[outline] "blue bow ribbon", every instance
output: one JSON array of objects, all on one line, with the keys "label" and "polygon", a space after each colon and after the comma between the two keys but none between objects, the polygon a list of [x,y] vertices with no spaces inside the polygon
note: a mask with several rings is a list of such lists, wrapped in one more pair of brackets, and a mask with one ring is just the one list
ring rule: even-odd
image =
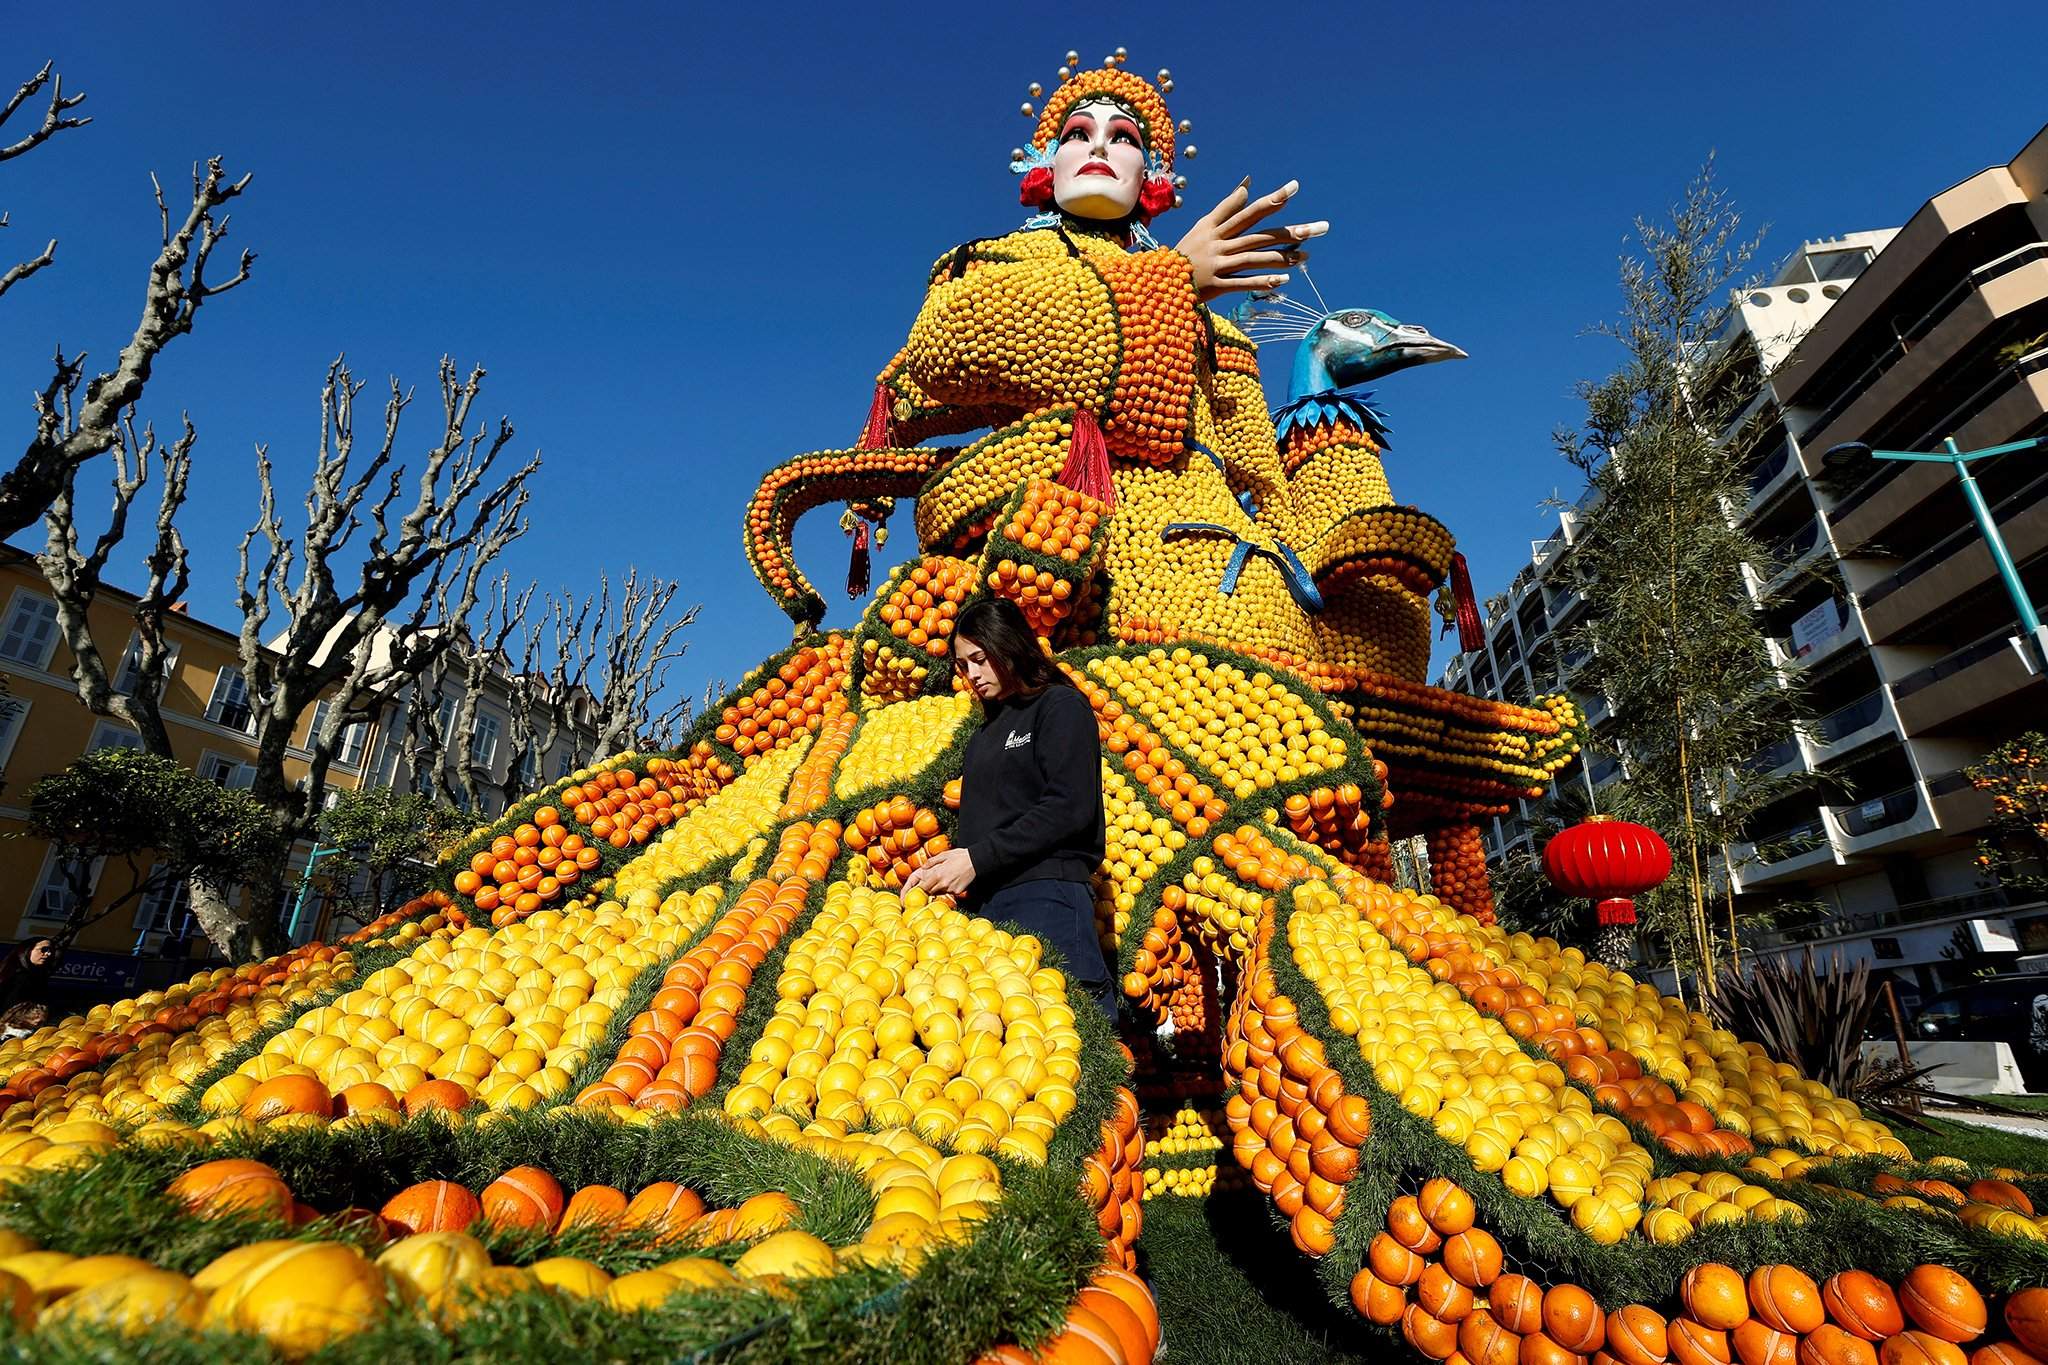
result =
[{"label": "blue bow ribbon", "polygon": [[[1201,442],[1189,441],[1188,448],[1205,456],[1213,462],[1219,473],[1228,474],[1227,467],[1222,457]],[[1238,503],[1247,516],[1255,519],[1258,514],[1258,506],[1250,490],[1241,490],[1236,496]]]},{"label": "blue bow ribbon", "polygon": [[1233,594],[1246,564],[1253,552],[1265,556],[1277,566],[1290,593],[1299,605],[1310,612],[1318,612],[1325,606],[1322,597],[1304,564],[1290,547],[1276,540],[1271,548],[1257,544],[1223,525],[1207,522],[1175,522],[1162,529],[1161,540],[1180,534],[1214,533],[1232,538],[1236,543],[1219,584],[1219,590],[1226,595]]}]

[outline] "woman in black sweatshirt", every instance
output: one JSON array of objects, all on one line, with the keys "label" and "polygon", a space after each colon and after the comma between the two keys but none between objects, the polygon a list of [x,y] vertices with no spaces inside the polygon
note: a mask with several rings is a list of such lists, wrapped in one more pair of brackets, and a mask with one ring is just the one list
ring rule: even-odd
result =
[{"label": "woman in black sweatshirt", "polygon": [[960,614],[952,636],[954,667],[980,702],[984,719],[964,751],[958,844],[920,867],[904,885],[934,894],[949,894],[986,919],[1013,921],[1059,951],[1070,975],[1114,1018],[1115,996],[1096,930],[1091,884],[1104,856],[1105,834],[1097,725],[1090,704],[1040,646],[1019,609],[1007,599],[993,598],[974,603]]}]

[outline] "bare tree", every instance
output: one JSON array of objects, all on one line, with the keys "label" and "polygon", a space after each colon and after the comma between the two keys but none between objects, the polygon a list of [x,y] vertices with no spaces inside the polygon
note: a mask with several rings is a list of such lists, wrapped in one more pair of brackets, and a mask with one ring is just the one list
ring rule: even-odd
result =
[{"label": "bare tree", "polygon": [[[509,591],[509,576],[501,574],[493,585],[491,598],[479,631],[472,634],[466,625],[455,627],[462,636],[462,688],[450,728],[455,736],[472,737],[476,734],[478,707],[492,676],[507,676],[511,667],[505,644],[522,622],[535,588],[531,584],[515,598]],[[479,772],[471,741],[465,741],[454,754],[455,781],[463,799],[458,804],[467,810],[481,809],[483,788],[490,779],[489,771]],[[516,773],[519,755],[512,755],[512,769]],[[447,736],[442,736],[445,755]]]},{"label": "bare tree", "polygon": [[[37,560],[56,606],[58,622],[72,658],[72,675],[80,700],[92,713],[116,720],[138,732],[145,752],[167,758],[175,756],[160,710],[160,699],[172,651],[165,634],[165,619],[183,597],[189,582],[187,548],[173,520],[185,500],[195,431],[188,417],[177,440],[162,448],[152,428],[136,434],[132,413],[123,416],[114,447],[113,503],[108,523],[88,551],[83,551],[75,517],[75,465],[64,472],[58,494],[46,513],[46,548]],[[161,467],[163,484],[155,518],[155,540],[144,560],[146,582],[134,605],[134,654],[122,656],[111,671],[90,629],[89,612],[103,584],[102,575],[109,555],[125,536],[130,507],[147,482],[153,462]]]},{"label": "bare tree", "polygon": [[204,302],[236,288],[249,278],[255,253],[243,251],[235,274],[220,282],[206,277],[212,256],[228,231],[229,217],[215,212],[245,191],[251,177],[228,181],[220,157],[194,171],[191,202],[185,216],[174,226],[159,183],[156,187],[162,246],[150,269],[141,318],[113,369],[85,380],[85,352],[68,357],[58,348],[51,378],[35,399],[37,429],[16,465],[0,474],[0,539],[13,534],[40,518],[62,490],[69,472],[114,447],[152,372],[156,358],[173,339],[190,332]]},{"label": "bare tree", "polygon": [[[675,645],[676,636],[693,623],[700,608],[694,605],[673,620],[668,619],[681,583],[652,576],[642,579],[638,568],[629,568],[614,609],[608,574],[603,578],[594,606],[594,629],[579,627],[570,647],[575,651],[568,676],[592,694],[597,756],[608,755],[634,746],[653,721],[652,706],[665,681],[668,665],[686,653],[687,643]],[[578,622],[587,621],[593,615],[591,599],[585,599]]]},{"label": "bare tree", "polygon": [[[23,105],[38,94],[46,84],[51,87],[42,122],[12,143],[0,144],[0,163],[24,155],[62,131],[84,126],[92,121],[90,117],[74,117],[68,112],[85,100],[84,94],[64,95],[62,74],[53,74],[53,62],[47,62],[38,72],[23,84],[0,110],[0,129],[4,127]],[[37,256],[0,271],[0,295],[53,263],[58,241],[53,237]],[[0,210],[0,229],[10,225],[7,213]]]},{"label": "bare tree", "polygon": [[[401,419],[413,396],[394,380],[384,407],[381,438],[369,463],[351,470],[356,438],[353,403],[363,388],[340,359],[330,367],[322,395],[322,434],[300,536],[288,536],[278,515],[267,447],[258,450],[261,513],[241,543],[236,587],[242,619],[238,653],[252,704],[256,772],[250,790],[281,832],[300,839],[311,833],[327,772],[349,723],[374,720],[403,688],[453,647],[476,601],[484,568],[525,529],[526,482],[539,466],[538,456],[493,486],[486,481],[515,432],[507,420],[471,431],[471,413],[486,372],[477,367],[465,379],[446,358],[440,364],[443,428],[419,469],[412,506],[393,520],[407,471],[393,460]],[[283,886],[253,887],[248,907],[239,912],[216,897],[194,896],[194,914],[211,939],[234,954],[273,950],[271,915]],[[301,786],[286,777],[287,750],[301,713],[323,696],[330,702],[324,726],[308,739],[309,770]],[[372,531],[351,592],[337,588],[338,558],[365,524]],[[265,640],[274,610],[285,617],[282,631]]]}]

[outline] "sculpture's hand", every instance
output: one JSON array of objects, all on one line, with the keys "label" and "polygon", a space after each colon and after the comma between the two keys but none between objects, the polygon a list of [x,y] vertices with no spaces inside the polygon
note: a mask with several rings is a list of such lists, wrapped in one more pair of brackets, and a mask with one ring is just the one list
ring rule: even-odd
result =
[{"label": "sculpture's hand", "polygon": [[1299,181],[1291,181],[1276,191],[1252,201],[1249,176],[1177,242],[1175,249],[1191,261],[1198,297],[1205,302],[1230,292],[1271,290],[1287,282],[1286,274],[1239,274],[1246,271],[1266,271],[1299,263],[1307,254],[1296,245],[1327,233],[1329,223],[1320,221],[1252,232],[1255,226],[1284,207],[1299,189]]}]

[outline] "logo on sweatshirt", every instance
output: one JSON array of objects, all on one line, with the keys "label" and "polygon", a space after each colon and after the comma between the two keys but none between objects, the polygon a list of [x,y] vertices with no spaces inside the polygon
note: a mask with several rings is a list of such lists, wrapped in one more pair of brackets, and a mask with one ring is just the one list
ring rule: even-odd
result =
[{"label": "logo on sweatshirt", "polygon": [[1007,736],[1004,748],[1008,750],[1026,746],[1032,742],[1032,732],[1025,732],[1021,735],[1013,731]]}]

